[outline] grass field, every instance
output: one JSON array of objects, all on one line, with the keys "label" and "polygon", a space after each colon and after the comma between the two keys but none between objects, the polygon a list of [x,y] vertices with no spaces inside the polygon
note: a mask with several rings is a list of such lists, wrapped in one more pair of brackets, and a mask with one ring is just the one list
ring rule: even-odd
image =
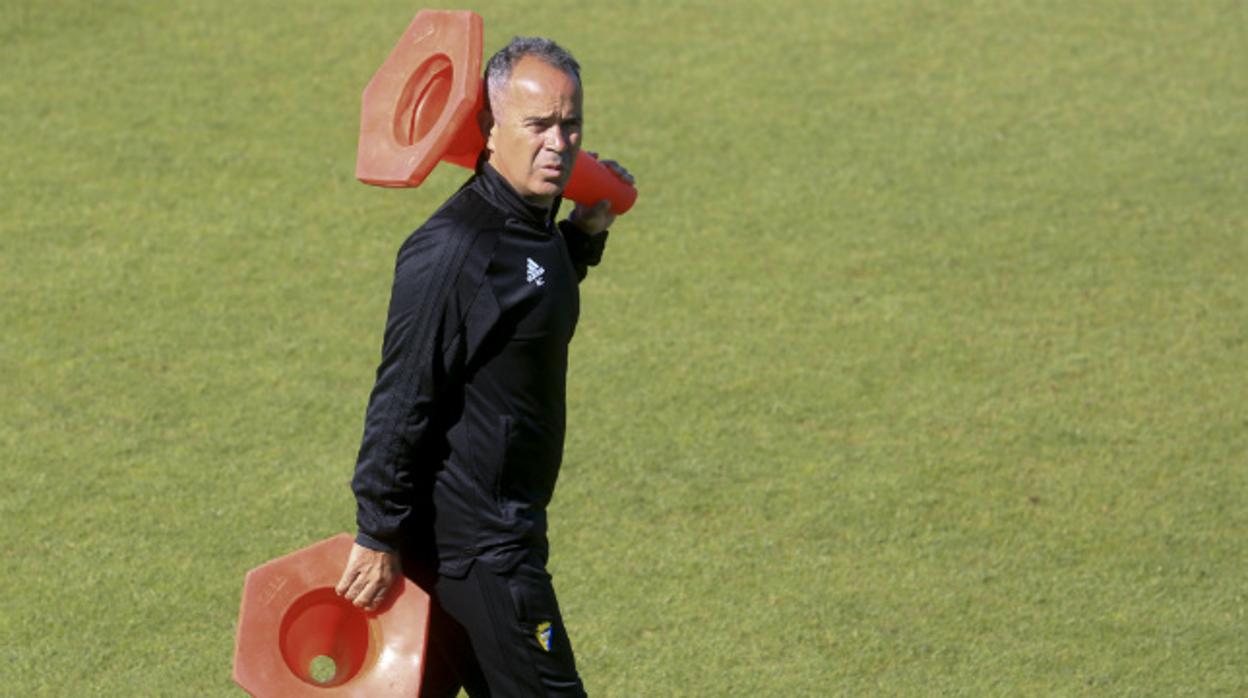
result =
[{"label": "grass field", "polygon": [[[490,52],[514,34],[547,33],[571,48],[586,69],[588,146],[623,161],[639,178],[640,202],[616,227],[604,263],[586,283],[571,376],[569,445],[552,515],[553,572],[590,693],[611,696],[1243,695],[1248,692],[1248,8],[1241,0],[656,2],[478,3]],[[354,526],[349,487],[398,244],[467,174],[444,164],[420,190],[375,190],[353,180],[359,92],[419,6],[398,2],[89,2],[8,0],[0,8],[0,688],[3,696],[241,695],[228,678],[243,574],[257,564]]]}]

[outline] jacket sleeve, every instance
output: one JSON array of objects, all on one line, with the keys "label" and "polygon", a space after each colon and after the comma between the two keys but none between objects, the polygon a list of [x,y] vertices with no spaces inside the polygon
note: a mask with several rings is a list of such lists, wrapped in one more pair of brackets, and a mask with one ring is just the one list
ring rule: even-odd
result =
[{"label": "jacket sleeve", "polygon": [[579,280],[583,280],[588,272],[588,267],[598,265],[604,251],[609,231],[603,231],[592,234],[583,232],[580,228],[565,219],[559,223],[559,228],[566,243]]},{"label": "jacket sleeve", "polygon": [[394,553],[399,547],[399,528],[411,511],[415,487],[421,473],[431,467],[435,449],[421,446],[434,417],[440,391],[446,382],[441,348],[448,323],[446,310],[456,268],[454,244],[446,242],[447,236],[418,231],[405,242],[398,255],[384,335],[381,359],[367,409],[363,437],[351,486],[357,501],[357,543],[371,549]]}]

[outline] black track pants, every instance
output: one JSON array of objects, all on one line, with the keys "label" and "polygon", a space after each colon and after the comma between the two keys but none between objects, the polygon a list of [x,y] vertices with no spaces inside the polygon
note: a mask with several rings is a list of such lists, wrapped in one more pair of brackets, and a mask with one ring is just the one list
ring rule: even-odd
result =
[{"label": "black track pants", "polygon": [[577,673],[572,649],[560,614],[550,575],[539,560],[526,560],[509,573],[500,574],[477,562],[463,578],[437,577],[432,586],[421,584],[432,592],[430,630],[421,695],[426,698],[453,698],[462,686],[472,698],[525,698],[531,696],[585,696],[585,692]]}]

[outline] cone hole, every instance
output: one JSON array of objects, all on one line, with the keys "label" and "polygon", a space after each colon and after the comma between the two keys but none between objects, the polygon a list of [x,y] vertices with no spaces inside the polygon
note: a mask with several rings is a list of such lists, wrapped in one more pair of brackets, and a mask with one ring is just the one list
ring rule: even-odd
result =
[{"label": "cone hole", "polygon": [[337,672],[337,666],[333,658],[326,655],[320,655],[313,658],[310,664],[309,673],[313,681],[319,684],[329,684],[335,679]]},{"label": "cone hole", "polygon": [[395,115],[394,131],[396,141],[403,146],[410,146],[419,142],[429,135],[444,111],[451,91],[454,72],[450,58],[444,54],[434,54],[425,60],[409,77],[400,95]]},{"label": "cone hole", "polygon": [[290,671],[306,683],[316,686],[329,687],[343,684],[355,676],[363,666],[369,650],[369,619],[365,613],[337,595],[331,587],[310,591],[294,602],[283,616],[279,640],[283,658]]}]

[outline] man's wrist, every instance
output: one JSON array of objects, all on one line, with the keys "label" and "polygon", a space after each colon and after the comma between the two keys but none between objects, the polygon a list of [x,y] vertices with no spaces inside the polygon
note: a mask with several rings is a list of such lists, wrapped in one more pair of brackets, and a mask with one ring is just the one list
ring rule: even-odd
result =
[{"label": "man's wrist", "polygon": [[564,226],[571,226],[579,233],[587,235],[596,235],[607,232],[605,228],[601,230],[594,230],[586,227],[581,220],[569,217],[562,222]]},{"label": "man's wrist", "polygon": [[397,548],[393,545],[360,531],[355,538],[355,543],[361,546],[377,552],[392,554],[397,554]]}]

